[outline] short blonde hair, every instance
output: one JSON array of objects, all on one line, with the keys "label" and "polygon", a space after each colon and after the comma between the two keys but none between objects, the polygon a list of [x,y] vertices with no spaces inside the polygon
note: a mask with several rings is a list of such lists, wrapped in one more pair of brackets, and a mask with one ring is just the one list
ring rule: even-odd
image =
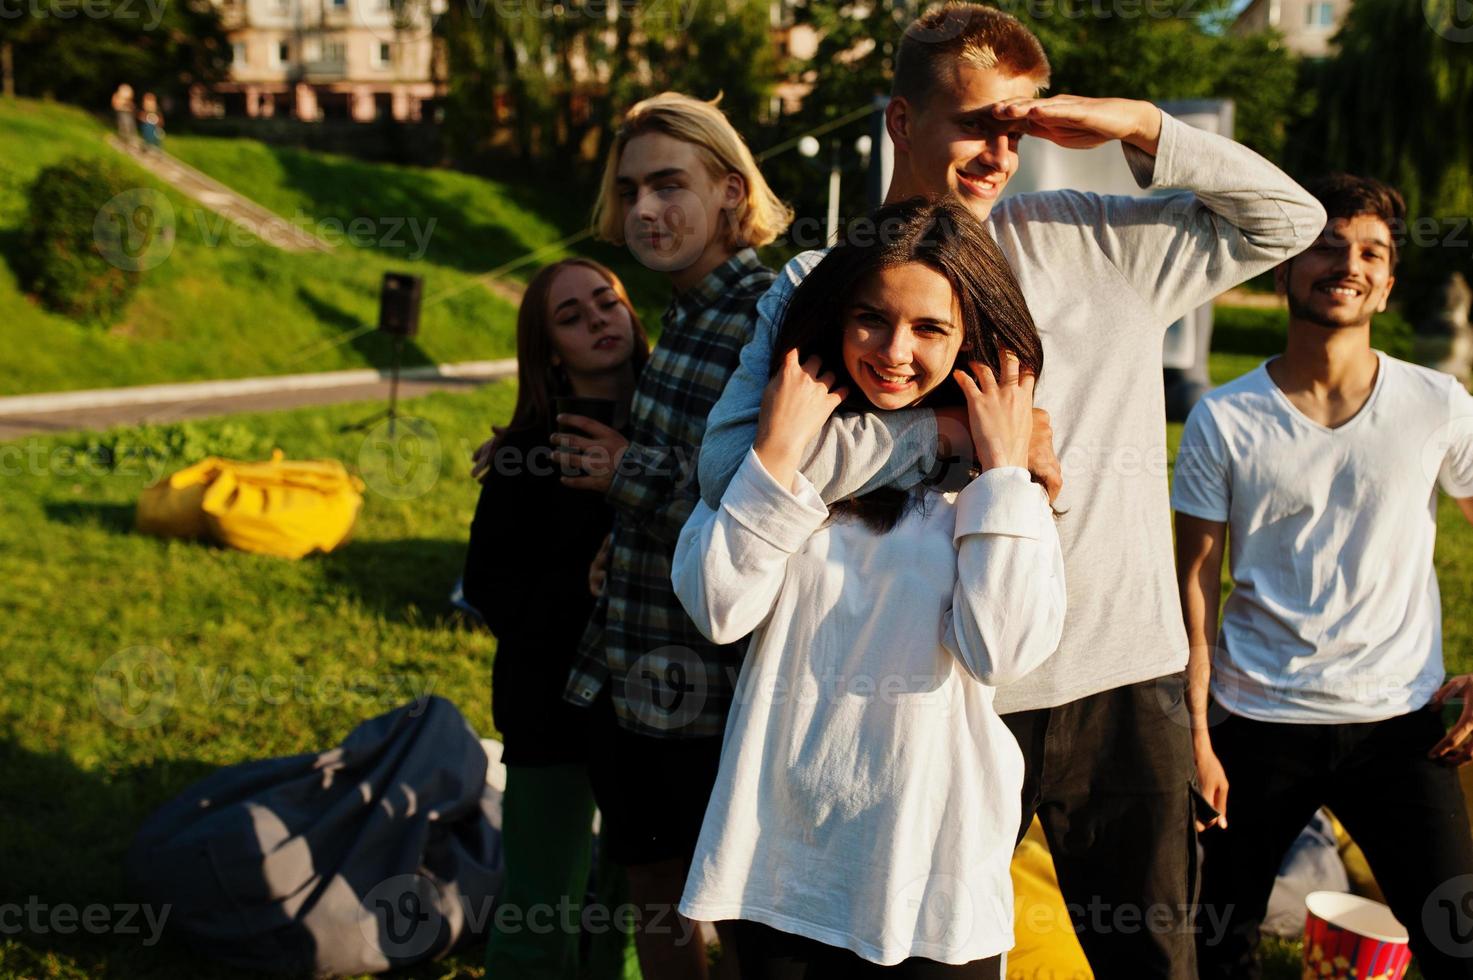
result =
[{"label": "short blonde hair", "polygon": [[707,102],[679,93],[665,92],[637,103],[628,110],[610,148],[592,218],[595,237],[621,246],[626,241],[617,195],[617,169],[624,149],[633,138],[649,133],[661,133],[695,146],[713,179],[735,172],[743,178],[747,193],[728,230],[734,245],[756,247],[770,243],[785,231],[793,219],[793,211],[770,189],[746,143],[716,105],[720,98]]},{"label": "short blonde hair", "polygon": [[1032,81],[1040,93],[1049,86],[1051,70],[1046,54],[1036,36],[1014,16],[996,8],[968,2],[950,2],[931,9],[908,26],[898,48],[891,93],[919,106],[924,105],[952,63],[959,62],[981,70],[997,70],[1008,76],[1021,76]]}]

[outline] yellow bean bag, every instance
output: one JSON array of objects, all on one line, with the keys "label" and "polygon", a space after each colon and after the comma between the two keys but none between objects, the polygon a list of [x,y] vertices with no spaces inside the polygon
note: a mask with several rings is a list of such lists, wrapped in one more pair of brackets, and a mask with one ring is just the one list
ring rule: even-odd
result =
[{"label": "yellow bean bag", "polygon": [[1011,867],[1015,907],[1015,946],[1007,958],[1007,980],[1093,980],[1093,974],[1079,944],[1061,894],[1052,860],[1039,822],[1035,819],[1026,836],[1015,852]]},{"label": "yellow bean bag", "polygon": [[210,457],[162,479],[142,491],[136,510],[136,526],[138,531],[164,537],[197,538],[207,536],[209,531],[202,505],[205,492],[227,462],[215,457]]},{"label": "yellow bean bag", "polygon": [[348,540],[361,505],[363,485],[336,460],[286,461],[277,449],[269,462],[249,463],[210,458],[173,475],[148,488],[140,499],[137,522],[140,530],[167,536],[209,536],[223,545],[246,551],[296,559],[314,551],[330,552]]}]

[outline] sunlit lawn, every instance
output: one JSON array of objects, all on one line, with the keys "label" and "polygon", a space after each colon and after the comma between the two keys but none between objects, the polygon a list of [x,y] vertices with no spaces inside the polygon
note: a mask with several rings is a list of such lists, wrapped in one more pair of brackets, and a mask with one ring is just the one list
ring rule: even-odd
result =
[{"label": "sunlit lawn", "polygon": [[[119,863],[132,833],[148,812],[217,765],[332,746],[357,722],[427,692],[452,699],[481,734],[492,734],[488,686],[495,641],[456,622],[446,599],[460,568],[477,488],[468,476],[468,453],[511,409],[513,389],[497,384],[469,394],[439,394],[412,401],[405,410],[430,424],[435,437],[415,451],[421,470],[388,470],[372,439],[338,430],[378,406],[348,405],[214,420],[163,430],[120,430],[104,437],[60,436],[0,444],[0,616],[7,626],[0,675],[0,889],[6,901],[86,904],[126,901]],[[293,562],[141,536],[132,531],[133,503],[149,480],[211,451],[262,458],[276,445],[297,458],[334,457],[365,473],[369,484],[356,536],[337,554]],[[0,935],[0,977],[194,977],[230,975],[167,944],[145,948],[138,937],[47,934]],[[1465,605],[1473,594],[1473,529],[1444,501],[1436,562],[1443,586],[1449,667],[1473,670],[1473,619]],[[108,664],[143,649],[170,665],[174,686],[149,725],[137,726],[104,697]],[[478,951],[417,972],[416,976],[477,975]],[[1296,947],[1273,946],[1271,977],[1298,977]],[[138,462],[129,449],[172,446],[170,458]],[[1259,358],[1218,359],[1215,371],[1251,367]],[[98,464],[97,449],[111,448],[122,464],[111,470]],[[405,492],[424,477],[423,493]]]}]

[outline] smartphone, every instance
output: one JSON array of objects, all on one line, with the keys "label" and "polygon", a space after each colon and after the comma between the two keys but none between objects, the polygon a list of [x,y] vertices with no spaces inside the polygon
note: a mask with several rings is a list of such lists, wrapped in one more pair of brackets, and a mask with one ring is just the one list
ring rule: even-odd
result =
[{"label": "smartphone", "polygon": [[1213,806],[1196,786],[1190,786],[1195,819],[1205,825],[1212,825],[1221,818],[1222,813]]}]

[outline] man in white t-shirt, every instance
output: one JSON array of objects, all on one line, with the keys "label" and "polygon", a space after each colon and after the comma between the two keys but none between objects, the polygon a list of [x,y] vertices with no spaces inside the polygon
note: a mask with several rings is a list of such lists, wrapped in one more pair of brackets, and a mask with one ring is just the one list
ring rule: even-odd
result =
[{"label": "man in white t-shirt", "polygon": [[[1439,485],[1473,522],[1473,396],[1453,377],[1394,359],[1370,347],[1371,316],[1387,308],[1405,210],[1399,193],[1375,180],[1337,174],[1310,186],[1330,218],[1317,242],[1275,271],[1290,312],[1286,352],[1202,399],[1186,423],[1174,479],[1179,587],[1191,649],[1188,672],[1195,755],[1203,794],[1221,816],[1203,815],[1202,914],[1221,928],[1197,934],[1201,978],[1258,978],[1257,935],[1279,863],[1317,808],[1328,804],[1361,846],[1391,909],[1410,932],[1412,949],[1427,980],[1473,977],[1473,938],[1457,933],[1473,902],[1473,840],[1455,768],[1473,756],[1473,674],[1444,681],[1439,590],[1433,563]],[[1229,541],[1233,588],[1216,629],[1224,541]],[[1450,732],[1442,722],[1441,705],[1468,698]]]}]

